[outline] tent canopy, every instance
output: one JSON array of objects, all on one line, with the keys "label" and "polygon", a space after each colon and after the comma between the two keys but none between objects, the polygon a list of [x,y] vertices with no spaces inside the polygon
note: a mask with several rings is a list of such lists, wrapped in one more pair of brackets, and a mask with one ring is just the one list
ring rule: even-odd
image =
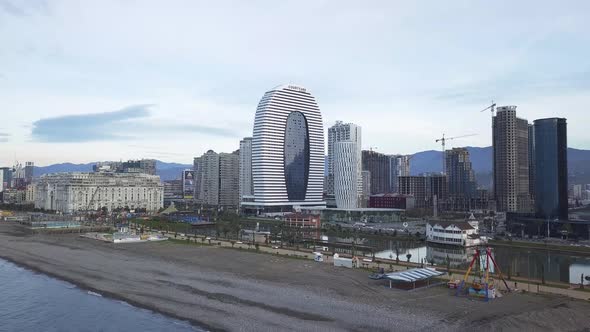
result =
[{"label": "tent canopy", "polygon": [[440,276],[445,273],[434,270],[436,269],[426,268],[415,268],[407,270],[388,273],[383,276],[383,279],[387,279],[392,281],[405,282],[413,282],[421,280],[425,280],[436,276]]}]

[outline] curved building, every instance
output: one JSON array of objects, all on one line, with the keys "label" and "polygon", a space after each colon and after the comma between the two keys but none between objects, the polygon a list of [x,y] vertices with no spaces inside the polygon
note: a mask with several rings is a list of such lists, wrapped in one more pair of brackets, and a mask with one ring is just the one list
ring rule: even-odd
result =
[{"label": "curved building", "polygon": [[266,92],[259,103],[256,113],[254,127],[252,145],[252,173],[254,192],[254,202],[246,205],[254,205],[258,207],[278,207],[270,210],[283,211],[284,207],[288,208],[294,206],[325,206],[323,199],[324,153],[324,139],[322,119],[319,109],[314,97],[303,87],[291,85],[283,85]]},{"label": "curved building", "polygon": [[334,143],[333,169],[334,175],[334,193],[337,209],[356,209],[358,206],[358,183],[359,165],[358,154],[359,150],[357,144],[351,141],[340,141]]}]

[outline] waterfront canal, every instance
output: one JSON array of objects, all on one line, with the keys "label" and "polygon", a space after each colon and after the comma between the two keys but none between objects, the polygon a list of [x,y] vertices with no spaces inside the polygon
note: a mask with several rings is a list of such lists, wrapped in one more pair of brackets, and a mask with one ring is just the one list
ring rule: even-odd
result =
[{"label": "waterfront canal", "polygon": [[[590,255],[563,253],[556,251],[544,249],[531,249],[503,246],[491,246],[492,252],[504,275],[508,275],[530,279],[569,283],[580,283],[580,273],[590,277]],[[471,261],[476,249],[450,246],[435,245],[420,241],[404,240],[393,240],[374,238],[357,238],[356,243],[359,248],[355,250],[357,254],[372,256],[373,252],[364,250],[363,248],[373,248],[375,257],[395,260],[397,256],[400,261],[408,261],[407,255],[410,254],[410,262],[446,267],[448,263],[453,268],[466,269]],[[328,242],[334,245],[354,242],[348,238],[328,237]],[[334,251],[350,253],[350,249],[338,246]]]}]

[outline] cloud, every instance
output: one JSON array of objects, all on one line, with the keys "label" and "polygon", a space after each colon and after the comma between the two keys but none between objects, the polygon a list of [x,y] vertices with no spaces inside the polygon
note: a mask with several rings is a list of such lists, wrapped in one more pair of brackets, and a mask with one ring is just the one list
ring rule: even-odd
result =
[{"label": "cloud", "polygon": [[433,98],[435,100],[468,103],[483,103],[491,99],[506,100],[514,100],[520,98],[536,98],[539,94],[548,95],[561,95],[589,90],[590,86],[590,71],[584,70],[579,72],[562,74],[526,74],[522,72],[520,76],[510,75],[504,75],[495,79],[477,81],[445,89],[439,94],[435,94]]},{"label": "cloud", "polygon": [[24,1],[20,1],[2,0],[0,3],[0,12],[2,11],[8,14],[16,16],[25,16],[30,15],[35,12],[42,12],[47,11],[48,7],[46,1],[42,0]]},{"label": "cloud", "polygon": [[149,104],[143,104],[130,106],[120,110],[112,112],[97,113],[80,115],[69,115],[43,119],[33,122],[32,137],[34,141],[47,142],[83,142],[107,140],[119,140],[132,138],[122,132],[127,134],[126,125],[131,125],[133,120],[149,117],[149,107],[154,106]]},{"label": "cloud", "polygon": [[9,134],[0,132],[0,143],[7,142],[8,142],[11,135]]},{"label": "cloud", "polygon": [[199,125],[180,125],[178,126],[172,126],[176,128],[175,129],[179,130],[199,133],[204,134],[210,136],[233,137],[242,137],[238,134],[239,130],[236,130],[228,128],[215,127]]},{"label": "cloud", "polygon": [[240,137],[240,130],[212,126],[169,123],[162,121],[152,121],[150,117],[151,113],[149,109],[155,105],[152,104],[131,105],[118,111],[77,115],[69,115],[43,119],[36,121],[32,124],[32,137],[34,141],[53,143],[69,143],[99,141],[109,141],[130,140],[138,138],[159,138],[179,133],[221,137]]}]

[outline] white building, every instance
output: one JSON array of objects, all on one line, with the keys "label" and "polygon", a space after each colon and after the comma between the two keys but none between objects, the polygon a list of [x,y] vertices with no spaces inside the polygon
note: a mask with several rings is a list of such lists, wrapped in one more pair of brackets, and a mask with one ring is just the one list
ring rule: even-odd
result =
[{"label": "white building", "polygon": [[435,243],[444,244],[467,247],[476,246],[480,244],[481,242],[478,231],[477,222],[470,221],[470,222],[463,221],[451,222],[429,221],[426,226],[426,241]]},{"label": "white building", "polygon": [[239,164],[239,199],[240,203],[243,201],[244,197],[251,198],[254,194],[252,174],[252,137],[247,137],[240,141]]},{"label": "white building", "polygon": [[359,170],[358,147],[356,142],[348,141],[339,141],[334,143],[333,152],[334,156],[333,160],[334,188],[334,193],[337,209],[355,209],[359,207],[359,201],[358,182]]},{"label": "white building", "polygon": [[390,173],[391,171],[390,180],[390,185],[391,191],[395,193],[399,193],[399,176],[410,176],[410,162],[411,156],[407,155],[391,155],[390,158]]},{"label": "white building", "polygon": [[344,123],[338,120],[333,126],[328,129],[328,145],[327,176],[326,191],[328,195],[334,195],[335,191],[334,170],[338,161],[334,159],[337,158],[335,152],[335,144],[340,141],[350,141],[356,143],[357,152],[356,161],[358,164],[356,168],[358,173],[356,177],[358,181],[357,189],[358,191],[358,196],[361,196],[362,186],[362,177],[360,172],[362,171],[362,136],[361,127],[352,123]]},{"label": "white building", "polygon": [[252,165],[254,196],[254,202],[243,202],[242,206],[248,205],[267,210],[281,211],[296,206],[309,206],[326,207],[323,199],[324,153],[324,138],[321,114],[315,99],[308,90],[302,87],[291,85],[281,85],[265,93],[258,106],[255,117],[252,145]]},{"label": "white building", "polygon": [[11,187],[12,175],[12,169],[7,167],[1,167],[0,170],[0,192],[2,192],[6,189],[10,188]]},{"label": "white building", "polygon": [[26,190],[26,202],[29,203],[34,203],[35,199],[35,185],[33,184],[28,184]]},{"label": "white building", "polygon": [[580,184],[576,184],[578,185],[573,185],[573,198],[576,199],[582,199],[582,185]]},{"label": "white building", "polygon": [[63,173],[47,174],[40,177],[35,188],[35,207],[48,210],[53,210],[65,213],[74,213],[80,211],[96,210],[105,207],[109,210],[127,207],[131,209],[145,209],[150,213],[163,207],[163,186],[158,176],[139,173],[108,173],[104,172],[88,173],[73,172],[75,173]]}]

